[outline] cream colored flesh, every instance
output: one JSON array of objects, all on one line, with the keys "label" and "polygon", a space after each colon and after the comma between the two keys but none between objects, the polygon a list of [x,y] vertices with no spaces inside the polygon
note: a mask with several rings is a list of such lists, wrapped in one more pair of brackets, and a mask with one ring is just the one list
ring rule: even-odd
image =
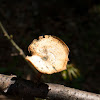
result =
[{"label": "cream colored flesh", "polygon": [[69,49],[65,43],[61,40],[59,38],[48,35],[45,35],[45,38],[41,37],[43,36],[39,37],[39,40],[35,40],[37,39],[33,40],[33,41],[30,45],[28,49],[30,52],[31,50],[32,56],[27,56],[26,59],[31,62],[36,69],[42,73],[49,74],[51,74],[59,72],[65,70],[66,68],[67,63],[69,59],[68,60]]}]

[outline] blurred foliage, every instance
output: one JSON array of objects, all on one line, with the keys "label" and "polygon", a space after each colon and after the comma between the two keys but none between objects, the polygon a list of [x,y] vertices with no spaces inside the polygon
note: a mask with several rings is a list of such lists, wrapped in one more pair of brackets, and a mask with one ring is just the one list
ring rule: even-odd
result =
[{"label": "blurred foliage", "polygon": [[66,80],[67,78],[71,80],[74,78],[78,78],[79,75],[80,77],[80,73],[78,69],[73,66],[75,65],[71,64],[68,64],[67,66],[67,70],[63,71],[62,74],[63,79]]}]

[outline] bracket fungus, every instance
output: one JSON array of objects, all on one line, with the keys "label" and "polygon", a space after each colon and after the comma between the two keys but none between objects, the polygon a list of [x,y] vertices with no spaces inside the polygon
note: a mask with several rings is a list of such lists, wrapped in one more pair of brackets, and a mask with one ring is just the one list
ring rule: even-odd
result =
[{"label": "bracket fungus", "polygon": [[54,36],[48,35],[43,36],[45,37],[41,36],[40,36],[38,40],[34,39],[32,43],[29,45],[28,50],[30,53],[31,51],[32,56],[26,56],[26,59],[30,62],[31,62],[34,67],[40,72],[46,74],[51,74],[56,73],[67,69],[66,68],[67,63],[69,60],[68,58],[69,50],[68,46],[60,39]]}]

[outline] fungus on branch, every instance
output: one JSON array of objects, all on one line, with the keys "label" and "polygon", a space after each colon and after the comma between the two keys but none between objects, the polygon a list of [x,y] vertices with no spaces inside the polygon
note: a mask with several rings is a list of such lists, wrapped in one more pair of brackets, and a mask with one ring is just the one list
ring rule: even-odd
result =
[{"label": "fungus on branch", "polygon": [[39,40],[33,40],[33,42],[29,45],[28,50],[30,53],[31,51],[32,56],[27,56],[26,59],[30,62],[31,62],[34,67],[40,72],[46,74],[51,74],[56,73],[67,69],[66,68],[67,63],[69,60],[68,58],[69,50],[68,46],[60,39],[54,36],[48,35],[43,36],[45,37],[41,36],[40,35]]}]

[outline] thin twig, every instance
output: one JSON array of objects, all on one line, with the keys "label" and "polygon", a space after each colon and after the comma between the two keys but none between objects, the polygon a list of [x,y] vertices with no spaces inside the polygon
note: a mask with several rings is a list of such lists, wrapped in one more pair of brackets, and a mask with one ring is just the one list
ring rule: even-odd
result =
[{"label": "thin twig", "polygon": [[35,68],[34,68],[32,64],[25,59],[26,56],[22,49],[15,43],[13,39],[9,36],[7,32],[3,26],[1,22],[0,21],[0,26],[2,30],[4,35],[11,43],[16,49],[18,52],[19,50],[19,53],[24,59],[28,64],[34,71],[36,74],[37,72]]},{"label": "thin twig", "polygon": [[24,59],[26,57],[23,51],[14,41],[8,34],[7,31],[6,31],[0,21],[0,26],[3,32],[5,37],[7,37],[8,41],[9,39],[10,41],[15,48],[20,52],[20,56],[21,54]]}]

